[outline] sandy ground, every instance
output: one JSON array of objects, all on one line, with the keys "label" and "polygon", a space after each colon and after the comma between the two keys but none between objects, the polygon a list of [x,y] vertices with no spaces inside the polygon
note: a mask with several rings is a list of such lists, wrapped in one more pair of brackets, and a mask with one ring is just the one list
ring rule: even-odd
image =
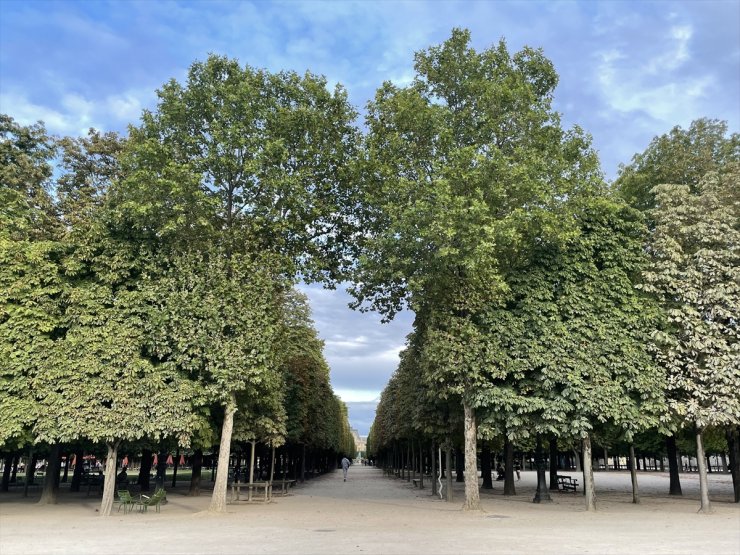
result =
[{"label": "sandy ground", "polygon": [[172,554],[325,554],[366,553],[381,554],[534,553],[567,554],[582,553],[615,554],[740,554],[740,506],[731,502],[731,481],[728,475],[710,474],[710,490],[715,514],[698,514],[698,476],[682,473],[683,498],[668,497],[668,474],[649,472],[639,474],[642,504],[632,505],[628,472],[602,472],[596,474],[598,512],[585,513],[582,494],[553,493],[550,504],[532,504],[536,474],[524,471],[515,497],[502,496],[502,482],[495,482],[493,491],[482,491],[484,512],[462,512],[463,484],[455,484],[453,504],[431,496],[428,487],[421,491],[406,481],[385,477],[380,470],[353,465],[345,484],[339,471],[312,480],[291,490],[291,495],[269,503],[229,505],[225,514],[207,514],[209,494],[196,498],[185,497],[185,485],[167,493],[169,502],[160,512],[119,514],[106,518],[96,515],[99,499],[62,490],[58,505],[37,505],[39,492],[24,500],[19,493],[0,494],[0,554]]}]

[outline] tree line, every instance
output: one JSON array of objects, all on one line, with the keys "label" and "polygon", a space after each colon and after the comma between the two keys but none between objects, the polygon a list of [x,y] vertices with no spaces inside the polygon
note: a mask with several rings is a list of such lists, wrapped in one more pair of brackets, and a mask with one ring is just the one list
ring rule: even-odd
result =
[{"label": "tree line", "polygon": [[[406,88],[385,84],[369,107],[366,162],[371,168],[371,207],[355,293],[389,318],[406,305],[414,311],[416,319],[397,370],[382,395],[368,442],[369,451],[389,464],[407,466],[422,458],[416,447],[463,445],[465,509],[480,508],[477,462],[480,439],[503,444],[510,470],[513,448],[541,450],[542,439],[578,444],[583,453],[586,508],[593,510],[592,437],[602,445],[660,434],[672,441],[675,464],[675,436],[685,429],[694,435],[701,486],[701,511],[710,512],[703,438],[708,431],[727,435],[736,501],[740,496],[738,469],[738,426],[740,422],[740,263],[740,135],[727,133],[726,122],[702,119],[657,138],[620,171],[615,183],[606,183],[589,136],[580,128],[565,129],[552,105],[559,76],[541,51],[527,48],[511,55],[503,41],[479,53],[472,48],[468,32],[456,30],[447,42],[415,54],[416,78]],[[541,464],[538,495],[545,481]]]},{"label": "tree line", "polygon": [[[343,174],[355,144],[354,114],[341,87],[330,93],[322,76],[257,71],[225,58],[214,56],[191,67],[186,85],[171,81],[158,90],[159,104],[124,136],[92,130],[86,138],[50,138],[41,123],[24,127],[6,115],[0,116],[0,361],[0,449],[9,454],[28,445],[71,446],[87,441],[107,446],[102,515],[111,513],[119,446],[138,443],[148,455],[166,440],[193,449],[199,461],[203,450],[217,445],[218,465],[210,510],[223,511],[233,443],[252,439],[275,446],[303,446],[295,454],[304,469],[307,459],[322,459],[317,468],[331,468],[330,459],[355,453],[346,407],[332,391],[322,344],[313,326],[306,298],[294,289],[298,278],[333,284],[346,262],[344,209],[336,208],[346,195]],[[54,500],[54,479],[50,479],[41,499]]]}]

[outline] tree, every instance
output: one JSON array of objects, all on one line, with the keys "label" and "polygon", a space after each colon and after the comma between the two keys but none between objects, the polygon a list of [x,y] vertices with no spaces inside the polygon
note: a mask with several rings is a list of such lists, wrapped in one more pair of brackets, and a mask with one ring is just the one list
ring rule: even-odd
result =
[{"label": "tree", "polygon": [[[297,276],[334,282],[349,262],[350,238],[356,230],[351,216],[356,204],[350,172],[357,132],[352,125],[355,115],[341,86],[328,92],[324,77],[286,72],[275,74],[246,67],[224,57],[212,56],[191,66],[185,87],[172,79],[157,92],[160,100],[156,112],[144,112],[141,127],[132,130],[125,157],[126,178],[116,192],[121,213],[118,225],[131,227],[145,240],[160,243],[177,252],[202,253],[202,259],[212,264],[222,256],[227,281],[233,271],[242,277],[233,283],[256,292],[240,269],[256,263],[261,274],[268,270],[260,261],[270,259],[270,276],[291,281]],[[224,408],[219,466],[228,464],[233,416],[250,371],[224,359],[223,375],[214,375],[210,387]],[[210,509],[220,512],[225,506],[227,467],[220,467]],[[260,328],[253,330],[254,349],[263,356],[268,342],[273,338],[273,326],[268,326],[261,337],[254,336]],[[267,303],[279,314],[279,302],[256,298],[258,311]],[[236,341],[231,329],[222,327],[218,333],[227,341]],[[275,384],[273,368],[263,378],[266,385]],[[268,370],[267,364],[249,367]]]},{"label": "tree", "polygon": [[692,121],[687,131],[676,125],[669,133],[654,138],[644,152],[635,155],[630,164],[620,166],[619,175],[615,183],[616,190],[630,205],[642,211],[650,210],[655,207],[655,193],[653,189],[656,185],[669,183],[689,186],[690,190],[694,192],[701,179],[710,172],[721,172],[729,163],[740,161],[740,134],[734,133],[727,137],[727,122],[703,118]]},{"label": "tree", "polygon": [[538,227],[542,239],[568,232],[570,222],[559,221],[555,208],[566,198],[574,183],[586,188],[598,180],[598,164],[587,137],[578,129],[565,133],[551,105],[558,77],[550,61],[540,51],[527,48],[511,56],[504,42],[479,53],[470,47],[470,33],[455,28],[450,40],[415,55],[416,79],[404,89],[385,82],[368,107],[365,178],[365,198],[363,250],[358,263],[353,292],[360,307],[365,303],[390,318],[406,305],[418,312],[424,311],[428,324],[428,355],[440,395],[459,394],[466,417],[466,509],[479,508],[475,450],[477,385],[481,382],[480,352],[469,345],[483,346],[475,320],[488,305],[498,302],[507,289],[501,274],[501,251],[516,249],[528,229]]},{"label": "tree", "polygon": [[668,373],[668,394],[670,406],[681,419],[695,427],[701,491],[701,512],[711,512],[708,490],[702,436],[706,427],[718,425],[737,426],[740,422],[740,338],[737,319],[740,309],[740,208],[737,199],[737,191],[740,184],[740,171],[736,163],[718,173],[712,171],[691,187],[687,185],[658,185],[652,190],[656,200],[656,208],[649,213],[656,223],[649,245],[652,263],[645,273],[645,290],[656,295],[666,310],[670,328],[656,330],[654,334],[656,358]]}]

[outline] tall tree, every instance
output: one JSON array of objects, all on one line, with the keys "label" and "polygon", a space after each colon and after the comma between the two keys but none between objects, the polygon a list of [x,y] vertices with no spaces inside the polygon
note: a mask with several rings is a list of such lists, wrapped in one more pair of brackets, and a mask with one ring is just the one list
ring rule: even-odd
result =
[{"label": "tall tree", "polygon": [[441,395],[459,394],[466,418],[466,508],[479,509],[476,461],[476,393],[482,367],[470,341],[480,344],[476,323],[479,313],[505,293],[499,256],[502,246],[519,244],[524,230],[537,225],[544,237],[566,233],[570,222],[560,221],[552,209],[564,199],[575,184],[586,187],[598,177],[598,164],[587,137],[577,129],[566,133],[551,106],[558,75],[541,51],[527,48],[511,56],[504,42],[478,53],[470,47],[470,32],[454,29],[450,40],[415,55],[416,79],[404,89],[385,82],[368,107],[367,164],[365,174],[364,251],[359,260],[354,293],[359,307],[364,301],[390,318],[407,303],[416,312],[425,311],[429,326],[430,357]]},{"label": "tall tree", "polygon": [[[323,77],[285,72],[276,74],[241,66],[237,61],[211,55],[206,61],[192,64],[185,86],[173,80],[161,87],[156,112],[144,112],[142,125],[132,131],[125,158],[127,176],[118,192],[121,204],[126,210],[119,224],[129,225],[144,236],[180,251],[200,251],[211,263],[220,255],[227,260],[238,257],[241,265],[271,257],[271,274],[292,280],[298,275],[331,283],[339,277],[351,258],[350,238],[356,232],[352,215],[356,205],[351,170],[357,132],[352,123],[356,115],[340,85],[330,92]],[[219,464],[228,464],[233,419],[247,370],[228,363],[228,372],[214,380],[225,388],[217,391],[224,413]],[[211,510],[220,511],[224,509],[227,471],[221,468],[214,491]],[[255,338],[257,353],[272,335],[269,326],[263,338]]]},{"label": "tall tree", "polygon": [[658,297],[666,309],[669,325],[668,329],[655,330],[656,357],[668,374],[668,392],[670,407],[685,421],[695,427],[698,465],[700,473],[701,512],[711,512],[702,439],[703,431],[709,426],[723,425],[736,426],[740,423],[740,343],[737,316],[740,312],[740,205],[736,197],[740,186],[740,170],[738,164],[732,164],[720,173],[712,172],[693,185],[660,185],[653,188],[657,206],[650,213],[656,225],[649,246],[653,262],[645,274],[645,289]]}]

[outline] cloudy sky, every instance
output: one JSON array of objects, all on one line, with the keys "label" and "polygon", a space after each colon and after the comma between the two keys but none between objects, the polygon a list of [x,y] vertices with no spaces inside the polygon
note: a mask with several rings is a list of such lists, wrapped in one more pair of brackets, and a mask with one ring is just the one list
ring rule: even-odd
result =
[{"label": "cloudy sky", "polygon": [[[82,135],[89,127],[121,131],[138,120],[142,109],[155,107],[155,90],[171,78],[183,80],[190,64],[212,53],[228,55],[254,67],[323,73],[331,83],[341,82],[360,111],[384,79],[403,85],[413,77],[413,52],[444,41],[454,26],[470,28],[474,47],[482,49],[505,37],[511,51],[526,45],[543,48],[561,76],[555,103],[567,125],[578,124],[592,134],[608,179],[615,177],[620,163],[628,162],[633,154],[644,149],[652,137],[703,116],[726,120],[733,132],[740,127],[740,4],[737,0],[684,2],[552,2],[337,1],[327,2],[206,2],[1,0],[0,5],[0,110],[25,124],[43,120],[50,132],[61,135]],[[384,326],[375,315],[354,313],[347,308],[348,297],[343,292],[306,288],[332,371],[333,387],[350,406],[350,421],[365,435],[372,421],[375,402],[397,362],[397,355],[410,328],[411,315],[404,315]]]}]

